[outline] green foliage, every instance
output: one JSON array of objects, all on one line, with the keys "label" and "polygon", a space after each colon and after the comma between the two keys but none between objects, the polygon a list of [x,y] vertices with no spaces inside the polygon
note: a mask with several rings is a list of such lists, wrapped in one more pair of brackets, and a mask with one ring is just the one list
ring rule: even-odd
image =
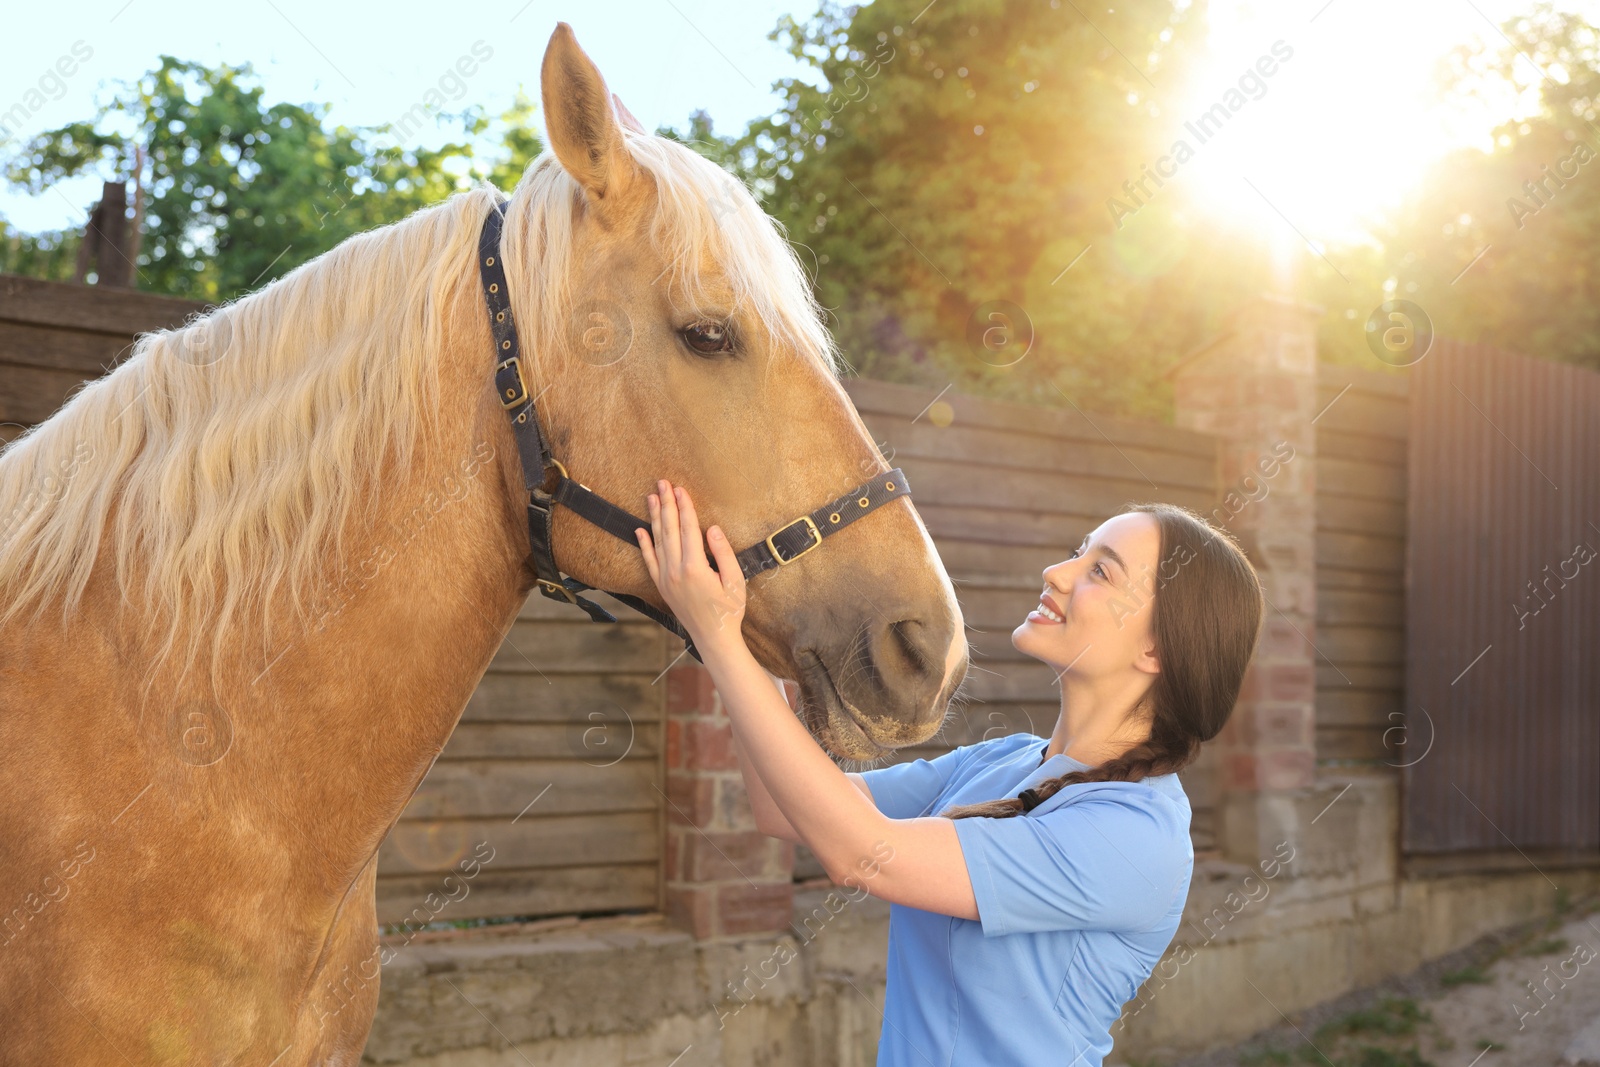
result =
[{"label": "green foliage", "polygon": [[1415,301],[1429,313],[1438,334],[1489,343],[1527,354],[1600,368],[1600,277],[1593,248],[1600,235],[1600,126],[1596,125],[1600,80],[1600,36],[1579,16],[1561,13],[1545,2],[1529,15],[1506,24],[1506,31],[1517,52],[1456,55],[1450,77],[1450,93],[1465,98],[1491,80],[1530,75],[1529,60],[1551,76],[1540,80],[1540,111],[1522,121],[1508,122],[1495,131],[1493,151],[1464,149],[1441,161],[1414,196],[1381,231],[1386,269],[1397,296]]},{"label": "green foliage", "polygon": [[[1224,318],[1261,280],[1256,249],[1223,243],[1201,220],[1186,217],[1174,198],[1158,199],[1116,229],[1105,202],[1170,146],[1170,120],[1161,118],[1156,85],[1179,85],[1202,24],[1194,10],[1161,0],[1131,0],[1110,10],[1048,0],[879,0],[862,8],[826,5],[807,23],[785,17],[771,36],[813,69],[815,85],[794,78],[778,83],[786,99],[779,113],[735,137],[715,138],[703,122],[684,137],[748,181],[800,248],[845,354],[862,375],[1060,405],[1065,397],[1085,408],[1159,416],[1170,405],[1165,370],[1222,326]],[[973,316],[990,301],[1008,301],[1024,310],[1006,320]],[[1000,351],[986,350],[980,342],[986,329]]]},{"label": "green foliage", "polygon": [[[395,220],[451,194],[477,172],[508,188],[541,146],[530,120],[534,105],[521,93],[500,121],[505,128],[493,159],[479,159],[474,144],[493,124],[477,109],[459,115],[463,138],[436,149],[406,149],[381,143],[390,126],[355,129],[325,125],[325,106],[263,103],[263,91],[249,65],[214,68],[162,55],[159,67],[119,94],[94,117],[40,133],[4,164],[5,179],[38,195],[65,178],[92,172],[108,180],[129,179],[138,166],[147,199],[136,285],[142,289],[215,302],[229,300],[321,254],[351,235]],[[11,239],[8,232],[3,268],[55,278],[70,277],[77,238],[54,235]]]},{"label": "green foliage", "polygon": [[[1000,396],[1148,416],[1169,411],[1168,368],[1219,330],[1243,298],[1274,286],[1263,247],[1185,209],[1181,196],[1160,196],[1115,227],[1105,203],[1167,147],[1163,87],[1179,85],[1204,25],[1201,5],[1138,0],[1111,9],[1045,0],[880,0],[862,8],[826,4],[809,22],[783,18],[771,37],[812,68],[814,82],[786,79],[781,111],[737,136],[716,137],[700,113],[681,137],[750,183],[801,249],[846,356],[865,375]],[[1600,154],[1594,99],[1600,88],[1600,44],[1587,23],[1544,6],[1509,28],[1514,44],[1547,71],[1543,114],[1500,129],[1494,152],[1463,151],[1440,165],[1411,203],[1379,225],[1372,241],[1300,257],[1301,295],[1324,308],[1320,357],[1384,371],[1365,343],[1366,318],[1386,298],[1411,298],[1431,314],[1437,333],[1600,366],[1600,313],[1593,252],[1600,217],[1600,161],[1572,162],[1579,143]],[[973,342],[973,312],[994,299],[1020,305],[1036,334],[1026,359],[1006,367],[1017,347],[988,358]],[[1462,52],[1451,91],[1459,97],[1527,62],[1509,53],[1494,62]],[[1532,212],[1508,210],[1508,200],[1562,162],[1579,170]],[[995,334],[1016,344],[1026,333]]]},{"label": "green foliage", "polygon": [[18,274],[55,281],[70,281],[74,278],[77,250],[81,240],[81,233],[73,230],[51,231],[35,234],[18,231],[5,220],[0,217],[0,272]]}]

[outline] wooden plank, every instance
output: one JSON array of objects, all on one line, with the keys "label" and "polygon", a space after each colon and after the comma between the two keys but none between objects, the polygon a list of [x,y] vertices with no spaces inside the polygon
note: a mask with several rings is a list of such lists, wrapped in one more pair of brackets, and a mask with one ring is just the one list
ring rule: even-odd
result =
[{"label": "wooden plank", "polygon": [[1063,560],[1067,554],[1047,547],[1019,546],[997,546],[986,542],[946,537],[936,541],[936,547],[949,573],[957,580],[968,574],[991,576],[1002,575],[1015,581],[1031,581],[1042,574],[1043,569]]},{"label": "wooden plank", "polygon": [[1319,697],[1324,691],[1351,690],[1384,690],[1401,691],[1403,680],[1403,668],[1397,665],[1350,663],[1339,663],[1335,666],[1319,658],[1315,667],[1316,687]]},{"label": "wooden plank", "polygon": [[132,336],[0,321],[0,374],[7,373],[12,366],[26,366],[71,371],[83,380],[96,378],[108,372],[114,364],[131,353],[134,342]]},{"label": "wooden plank", "polygon": [[[1109,439],[1124,447],[1131,444],[1179,453],[1204,454],[1216,448],[1215,438],[1205,434],[1150,422],[1123,419],[1092,413],[1086,415],[1070,408],[1010,403],[949,392],[939,398],[949,403],[954,411],[953,425],[1007,429],[1093,441]],[[870,429],[874,413],[913,419],[935,399],[937,390],[858,378],[846,379],[844,387]]]},{"label": "wooden plank", "polygon": [[1318,530],[1374,534],[1403,539],[1405,535],[1405,506],[1403,502],[1365,499],[1328,492],[1319,492],[1316,499],[1316,522]]},{"label": "wooden plank", "polygon": [[1317,483],[1320,492],[1343,496],[1391,501],[1404,501],[1406,496],[1406,468],[1350,461],[1318,456],[1316,473]]},{"label": "wooden plank", "polygon": [[491,662],[490,671],[552,676],[559,673],[588,673],[608,671],[660,671],[668,661],[657,627],[649,623],[596,624],[585,622],[526,621],[518,619]]},{"label": "wooden plank", "polygon": [[400,818],[406,821],[456,818],[461,816],[514,818],[526,811],[540,815],[656,810],[662,803],[659,765],[653,753],[637,752],[614,763],[597,759],[589,763],[573,758],[541,758],[518,760],[439,761],[434,765]]},{"label": "wooden plank", "polygon": [[565,723],[460,723],[440,756],[440,760],[463,759],[530,759],[567,757],[595,764],[608,763],[624,751],[631,757],[651,756],[658,752],[661,741],[661,721],[643,721],[631,713],[627,716],[596,709],[603,718]]},{"label": "wooden plank", "polygon": [[1385,567],[1373,570],[1363,570],[1329,566],[1319,567],[1317,584],[1320,596],[1324,591],[1335,590],[1371,592],[1393,592],[1402,588],[1405,581],[1402,569]]},{"label": "wooden plank", "polygon": [[1317,628],[1316,644],[1322,655],[1348,673],[1351,665],[1386,665],[1403,663],[1404,633],[1402,628],[1387,629],[1359,626],[1333,626]]},{"label": "wooden plank", "polygon": [[1319,531],[1315,537],[1315,558],[1317,565],[1350,570],[1380,571],[1392,574],[1403,573],[1405,546],[1404,539],[1327,531]]},{"label": "wooden plank", "polygon": [[1105,518],[1123,511],[1128,504],[1156,499],[1198,503],[1207,508],[1213,499],[1210,495],[1175,489],[1160,491],[1141,479],[1102,479],[1081,477],[1068,473],[999,470],[976,464],[923,459],[906,461],[904,466],[919,508],[928,505],[971,506],[1006,508],[1024,508],[1048,514],[1079,515],[1098,515]]},{"label": "wooden plank", "polygon": [[1025,619],[1027,614],[1038,601],[1043,585],[1041,580],[1021,587],[998,589],[990,587],[966,585],[956,587],[965,622],[976,629],[1008,634]]},{"label": "wooden plank", "polygon": [[1369,462],[1387,466],[1404,468],[1407,461],[1407,443],[1405,439],[1387,436],[1373,436],[1343,432],[1319,427],[1316,437],[1317,456],[1344,460]]},{"label": "wooden plank", "polygon": [[380,868],[389,875],[449,873],[483,841],[495,849],[494,865],[499,868],[533,869],[598,864],[639,863],[657,860],[661,852],[660,811],[539,816],[536,809],[515,822],[507,819],[454,819],[398,822],[379,850]]},{"label": "wooden plank", "polygon": [[1317,623],[1319,627],[1342,625],[1369,625],[1389,629],[1404,630],[1404,601],[1403,592],[1398,581],[1391,591],[1353,591],[1338,589],[1317,589]]},{"label": "wooden plank", "polygon": [[1318,363],[1318,394],[1330,399],[1350,384],[1352,393],[1373,394],[1380,397],[1404,400],[1409,396],[1409,377],[1403,370],[1375,369],[1344,364]]},{"label": "wooden plank", "polygon": [[1317,759],[1334,759],[1396,764],[1406,758],[1394,749],[1384,747],[1381,730],[1374,728],[1349,729],[1335,728],[1318,729],[1316,737]]},{"label": "wooden plank", "polygon": [[525,673],[491,672],[485,675],[467,704],[462,723],[515,722],[578,722],[595,712],[617,716],[616,708],[625,709],[630,716],[660,719],[663,706],[665,681],[652,685],[655,674],[611,672],[550,674],[544,679]]},{"label": "wooden plank", "polygon": [[997,468],[1073,473],[1088,477],[1142,480],[1147,475],[1163,486],[1180,486],[1209,492],[1215,480],[1216,464],[1215,448],[1199,453],[1150,448],[1134,443],[1115,443],[1099,437],[1082,439],[1019,431],[1013,427],[962,426],[939,427],[924,419],[878,414],[866,422],[875,440],[893,450],[892,462],[898,465],[905,458],[927,458],[975,463]]},{"label": "wooden plank", "polygon": [[182,325],[188,316],[206,309],[203,303],[129,290],[49,281],[9,274],[0,274],[0,319],[121,335],[130,338],[135,334]]},{"label": "wooden plank", "polygon": [[969,507],[919,503],[918,510],[936,544],[954,540],[987,544],[997,553],[1013,548],[1044,548],[1056,554],[1057,559],[1066,559],[1085,536],[1108,517],[1107,513],[1088,515],[1067,515],[1014,510],[1002,507]]},{"label": "wooden plank", "polygon": [[1353,390],[1335,402],[1330,394],[1322,402],[1323,409],[1317,419],[1316,429],[1319,434],[1330,431],[1378,437],[1407,438],[1410,423],[1408,402],[1402,398],[1378,397]]},{"label": "wooden plank", "polygon": [[1402,723],[1403,700],[1399,690],[1364,690],[1343,686],[1318,691],[1316,699],[1316,721],[1319,728],[1323,726],[1344,728],[1359,727],[1373,727],[1387,729]]},{"label": "wooden plank", "polygon": [[[1068,512],[1027,510],[1038,501],[1031,498],[1017,505],[999,504],[954,505],[921,500],[917,507],[935,541],[956,540],[988,543],[996,548],[1053,546],[1066,558],[1086,534],[1113,515],[1121,513],[1129,503],[1146,501],[1153,496],[1104,496],[1097,500],[1076,495],[1059,503],[1074,510]],[[1204,513],[1214,502],[1214,498],[1169,492],[1159,499]]]},{"label": "wooden plank", "polygon": [[624,910],[648,910],[657,907],[658,866],[656,862],[552,868],[534,871],[497,869],[500,859],[498,854],[470,880],[458,875],[447,884],[441,873],[399,876],[380,874],[377,883],[378,922],[386,925],[407,922],[420,925],[426,920],[445,922],[465,919],[597,913]]},{"label": "wooden plank", "polygon": [[29,426],[45,421],[64,405],[70,397],[84,382],[84,375],[73,371],[10,365],[0,367],[0,413],[0,420]]}]

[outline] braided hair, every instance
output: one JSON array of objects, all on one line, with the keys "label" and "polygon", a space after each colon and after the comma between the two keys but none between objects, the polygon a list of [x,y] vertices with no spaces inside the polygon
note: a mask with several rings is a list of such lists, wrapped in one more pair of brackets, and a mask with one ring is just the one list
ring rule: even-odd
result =
[{"label": "braided hair", "polygon": [[1160,669],[1135,713],[1150,717],[1150,736],[1117,757],[1090,768],[1047,779],[1013,797],[950,807],[939,814],[952,819],[980,816],[1002,818],[1023,814],[1069,785],[1105,781],[1133,781],[1178,771],[1198,757],[1203,742],[1216,737],[1230,716],[1255,646],[1264,614],[1261,581],[1240,547],[1229,535],[1187,509],[1170,504],[1144,504],[1126,510],[1152,515],[1160,530],[1160,562],[1151,609],[1151,626]]}]

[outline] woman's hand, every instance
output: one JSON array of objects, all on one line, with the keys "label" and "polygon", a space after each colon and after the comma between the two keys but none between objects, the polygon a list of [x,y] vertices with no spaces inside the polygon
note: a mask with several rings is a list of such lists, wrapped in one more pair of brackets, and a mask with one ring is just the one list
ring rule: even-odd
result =
[{"label": "woman's hand", "polygon": [[746,582],[725,532],[713,524],[705,536],[717,565],[714,571],[708,562],[696,513],[687,490],[661,479],[657,493],[648,496],[651,531],[635,530],[648,571],[671,611],[687,629],[702,653],[723,638],[739,639],[746,602]]}]

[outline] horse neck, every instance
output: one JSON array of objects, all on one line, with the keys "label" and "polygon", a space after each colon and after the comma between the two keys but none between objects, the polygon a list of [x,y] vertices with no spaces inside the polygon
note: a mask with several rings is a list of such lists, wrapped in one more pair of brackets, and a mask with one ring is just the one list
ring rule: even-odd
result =
[{"label": "horse neck", "polygon": [[[524,574],[520,470],[508,424],[490,384],[491,340],[474,287],[453,315],[440,361],[439,417],[421,430],[409,471],[378,480],[371,508],[358,503],[344,529],[344,560],[331,568],[310,618],[230,632],[215,689],[205,659],[180,680],[176,665],[155,662],[156,641],[140,611],[124,609],[112,568],[98,565],[77,616],[62,630],[9,627],[0,636],[0,662],[15,657],[42,668],[29,677],[37,699],[12,709],[83,762],[73,775],[84,813],[119,809],[147,783],[168,802],[178,823],[235,824],[283,849],[313,895],[340,890],[367,864],[447,740],[532,584]],[[0,693],[0,712],[14,704]]]},{"label": "horse neck", "polygon": [[382,484],[373,519],[347,530],[354,595],[332,598],[333,611],[243,687],[259,695],[239,694],[260,713],[263,730],[274,738],[271,753],[257,753],[279,769],[268,781],[295,794],[277,798],[280,809],[295,807],[321,848],[344,849],[350,860],[368,860],[445,744],[531,586],[524,572],[519,499],[521,480],[512,435],[489,382],[492,344],[474,286],[454,311],[449,350],[441,354],[440,409],[471,415],[437,419],[430,438],[418,442],[411,468],[398,484]]}]

